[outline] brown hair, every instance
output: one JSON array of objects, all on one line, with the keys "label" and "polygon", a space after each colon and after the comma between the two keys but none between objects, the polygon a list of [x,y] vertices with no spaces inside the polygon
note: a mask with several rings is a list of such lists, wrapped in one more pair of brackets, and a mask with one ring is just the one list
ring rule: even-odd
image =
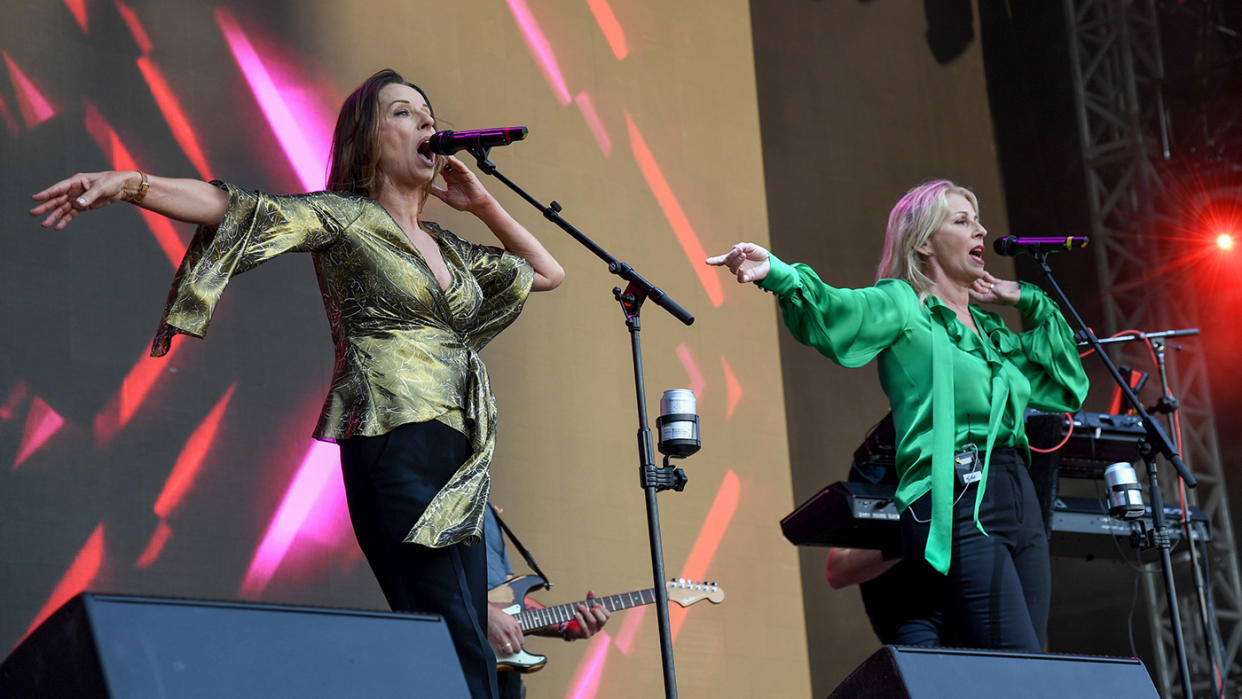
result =
[{"label": "brown hair", "polygon": [[[333,136],[328,172],[327,190],[350,193],[372,198],[377,198],[379,185],[378,166],[380,156],[379,147],[380,91],[389,84],[403,84],[419,92],[431,109],[430,101],[424,91],[392,69],[382,69],[368,78],[345,99],[338,116]],[[436,156],[436,173],[440,170],[441,158]]]}]

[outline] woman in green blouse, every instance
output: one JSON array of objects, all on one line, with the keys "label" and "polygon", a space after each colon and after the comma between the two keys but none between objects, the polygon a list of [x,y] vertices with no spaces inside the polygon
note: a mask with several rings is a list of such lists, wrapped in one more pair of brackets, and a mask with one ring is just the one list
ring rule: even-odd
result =
[{"label": "woman in green blouse", "polygon": [[[495,404],[479,350],[517,317],[529,292],[555,289],[565,275],[557,262],[531,233],[511,217],[457,158],[433,156],[426,144],[436,129],[434,113],[423,91],[390,69],[372,75],[344,101],[335,129],[328,191],[286,196],[245,191],[228,183],[157,177],[139,172],[78,173],[36,194],[32,215],[45,215],[42,226],[60,230],[82,212],[124,201],[199,227],[179,267],[151,353],[165,355],[174,333],[202,337],[229,279],[287,251],[311,252],[335,345],[335,373],[313,436],[338,443],[354,531],[390,605],[397,610],[434,612],[444,615],[474,697],[495,696],[495,657],[486,638],[486,565],[481,539],[496,421]],[[428,194],[479,218],[494,234],[504,249],[471,244],[421,217]]]},{"label": "woman in green blouse", "polygon": [[[974,193],[947,180],[935,180],[909,190],[891,211],[875,286],[842,290],[825,284],[809,266],[786,263],[756,244],[742,242],[706,263],[728,267],[740,282],[753,282],[777,295],[786,325],[797,339],[845,367],[859,367],[877,358],[881,384],[891,404],[897,435],[898,500],[906,556],[925,560],[910,593],[925,600],[900,627],[900,644],[1042,650],[1050,597],[1049,553],[1042,515],[1027,468],[1030,461],[1023,416],[1028,405],[1050,411],[1076,411],[1089,387],[1071,331],[1054,303],[1034,285],[998,279],[984,269],[984,236]],[[997,315],[978,308],[979,303],[1015,305],[1031,327],[1021,334],[1011,332]]]}]

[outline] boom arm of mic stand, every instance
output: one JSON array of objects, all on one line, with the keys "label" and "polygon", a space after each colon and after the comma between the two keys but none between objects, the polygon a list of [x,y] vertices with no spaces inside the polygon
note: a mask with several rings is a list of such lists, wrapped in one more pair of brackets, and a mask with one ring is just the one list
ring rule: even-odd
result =
[{"label": "boom arm of mic stand", "polygon": [[[1149,340],[1196,335],[1200,332],[1198,328],[1184,328],[1186,329],[1170,330],[1146,333],[1147,332],[1129,333],[1115,337],[1103,338],[1097,338],[1100,345],[1109,344],[1122,343],[1140,340]],[[1081,347],[1090,345],[1089,341],[1081,340],[1076,344]]]},{"label": "boom arm of mic stand", "polygon": [[618,260],[573,226],[560,216],[561,205],[554,200],[547,207],[528,194],[517,185],[502,174],[488,158],[489,149],[472,147],[467,150],[475,157],[480,170],[496,178],[541,212],[545,218],[554,223],[607,264],[609,272],[618,276],[640,289],[644,296],[663,308],[685,325],[691,325],[694,321],[694,316],[679,305],[664,291],[646,280],[629,265]]},{"label": "boom arm of mic stand", "polygon": [[1042,269],[1047,280],[1056,293],[1063,307],[1068,310],[1084,337],[1103,363],[1110,375],[1120,388],[1127,403],[1139,415],[1146,430],[1150,444],[1172,464],[1188,487],[1193,488],[1197,486],[1197,481],[1186,466],[1171,439],[1157,421],[1149,414],[1110,358],[1103,351],[1102,343],[1083,320],[1055,279],[1047,262],[1047,252],[1032,255]]}]

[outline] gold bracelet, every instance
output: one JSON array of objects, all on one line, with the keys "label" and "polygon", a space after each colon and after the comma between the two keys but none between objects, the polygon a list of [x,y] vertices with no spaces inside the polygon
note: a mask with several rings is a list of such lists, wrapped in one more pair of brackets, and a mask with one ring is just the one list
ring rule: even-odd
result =
[{"label": "gold bracelet", "polygon": [[135,171],[142,177],[136,194],[129,198],[129,203],[138,204],[142,202],[146,195],[149,187],[148,175],[140,170]]}]

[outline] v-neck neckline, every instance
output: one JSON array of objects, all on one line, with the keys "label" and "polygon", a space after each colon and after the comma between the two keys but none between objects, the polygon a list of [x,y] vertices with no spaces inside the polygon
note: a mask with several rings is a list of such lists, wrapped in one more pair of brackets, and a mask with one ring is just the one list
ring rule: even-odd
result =
[{"label": "v-neck neckline", "polygon": [[441,243],[438,236],[432,234],[424,228],[422,219],[417,222],[419,230],[427,234],[435,244],[448,273],[449,277],[447,286],[442,286],[436,276],[435,271],[428,262],[427,258],[383,204],[377,201],[376,203],[394,225],[395,229],[401,233],[401,238],[407,245],[435,282],[435,287],[439,290],[442,297],[447,297],[448,292],[457,284],[458,280],[453,268],[448,262],[444,246]]}]

